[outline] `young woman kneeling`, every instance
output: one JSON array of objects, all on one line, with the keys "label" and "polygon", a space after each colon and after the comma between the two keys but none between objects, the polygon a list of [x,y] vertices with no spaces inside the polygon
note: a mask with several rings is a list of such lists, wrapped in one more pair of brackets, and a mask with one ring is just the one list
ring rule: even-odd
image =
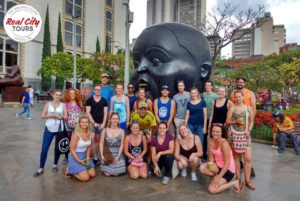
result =
[{"label": "young woman kneeling", "polygon": [[79,120],[73,135],[72,136],[70,146],[70,152],[68,158],[68,165],[66,173],[73,176],[74,177],[80,181],[81,181],[85,182],[90,180],[91,178],[95,177],[96,173],[94,167],[94,163],[90,160],[89,155],[90,157],[91,143],[90,122],[87,116],[83,115],[85,116],[81,116]]},{"label": "young woman kneeling", "polygon": [[209,144],[209,162],[206,163],[200,166],[200,172],[206,175],[213,177],[208,187],[208,191],[213,194],[219,193],[233,186],[234,186],[237,193],[241,192],[244,186],[244,182],[240,187],[239,180],[233,180],[235,173],[235,165],[231,149],[229,143],[226,141],[227,137],[227,132],[225,128],[224,128],[222,124],[212,124],[212,130],[211,135],[212,139]]},{"label": "young woman kneeling", "polygon": [[129,175],[131,179],[137,179],[140,177],[144,179],[148,178],[148,169],[146,156],[147,150],[147,140],[146,138],[141,131],[140,131],[138,122],[133,122],[130,128],[130,134],[125,137],[124,144],[124,154],[127,156],[129,165],[128,168]]}]

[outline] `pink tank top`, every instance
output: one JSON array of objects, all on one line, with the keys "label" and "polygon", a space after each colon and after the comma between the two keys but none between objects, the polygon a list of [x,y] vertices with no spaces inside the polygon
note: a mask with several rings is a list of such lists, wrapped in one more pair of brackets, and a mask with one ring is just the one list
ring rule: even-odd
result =
[{"label": "pink tank top", "polygon": [[[214,157],[215,161],[215,162],[219,168],[223,168],[223,167],[225,163],[221,149],[221,147],[222,143],[226,140],[224,138],[223,140],[220,144],[220,145],[217,149],[213,149],[212,146],[210,149]],[[230,163],[228,169],[230,171],[233,173],[235,173],[235,165],[232,152],[230,148]]]}]

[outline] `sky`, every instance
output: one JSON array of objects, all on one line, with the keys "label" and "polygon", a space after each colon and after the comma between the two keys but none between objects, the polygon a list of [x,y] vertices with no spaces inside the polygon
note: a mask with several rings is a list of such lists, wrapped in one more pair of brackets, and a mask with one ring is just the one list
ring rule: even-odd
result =
[{"label": "sky", "polygon": [[[261,4],[265,4],[265,12],[271,12],[271,16],[273,17],[274,25],[284,24],[286,29],[286,43],[296,43],[300,44],[300,0],[226,0],[229,2],[236,4],[243,5],[243,8],[247,8]],[[130,39],[138,37],[141,32],[146,28],[146,24],[147,10],[146,11],[147,4],[147,0],[130,0],[130,9],[134,14],[134,21],[131,25],[130,30]],[[209,12],[213,7],[222,5],[225,0],[207,0],[207,12]],[[228,56],[231,52],[231,46],[222,49],[222,56]]]}]

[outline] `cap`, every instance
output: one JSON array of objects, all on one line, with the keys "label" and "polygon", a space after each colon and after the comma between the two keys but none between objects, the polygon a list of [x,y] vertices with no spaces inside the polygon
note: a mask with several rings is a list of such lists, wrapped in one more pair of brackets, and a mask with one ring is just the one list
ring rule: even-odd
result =
[{"label": "cap", "polygon": [[110,76],[106,73],[104,73],[101,75],[101,79],[103,77],[108,77]]},{"label": "cap", "polygon": [[163,85],[161,88],[161,90],[167,89],[168,91],[169,89],[170,88],[166,85]]},{"label": "cap", "polygon": [[138,108],[140,109],[143,108],[147,108],[148,106],[146,102],[139,102]]}]

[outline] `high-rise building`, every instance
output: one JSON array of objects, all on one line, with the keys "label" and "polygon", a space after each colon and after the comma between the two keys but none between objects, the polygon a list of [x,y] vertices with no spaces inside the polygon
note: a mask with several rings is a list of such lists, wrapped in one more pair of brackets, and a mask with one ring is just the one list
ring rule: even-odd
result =
[{"label": "high-rise building", "polygon": [[[36,74],[41,66],[42,49],[43,45],[44,23],[46,14],[47,4],[49,7],[49,20],[51,40],[51,51],[53,55],[56,51],[56,47],[59,12],[61,16],[62,32],[64,48],[65,52],[73,53],[73,20],[72,15],[74,4],[75,8],[75,13],[77,54],[83,57],[90,57],[96,50],[96,42],[98,37],[100,42],[101,50],[104,50],[106,41],[108,41],[108,46],[112,52],[117,52],[119,48],[124,48],[125,44],[125,24],[126,10],[122,1],[116,0],[41,0],[0,0],[0,76],[6,75],[6,67],[16,65],[20,66],[23,78],[26,84],[30,84],[36,89],[40,88],[40,82],[41,78]],[[17,4],[27,4],[32,6],[41,14],[43,25],[41,31],[35,39],[26,43],[19,43],[12,40],[8,37],[3,28],[3,19],[8,9]]]},{"label": "high-rise building", "polygon": [[286,31],[283,25],[273,25],[273,19],[268,11],[263,17],[257,19],[256,22],[257,27],[253,30],[250,28],[241,30],[237,33],[235,37],[239,37],[243,33],[248,32],[246,34],[232,44],[232,56],[235,58],[246,58],[255,55],[262,55],[266,56],[275,53],[279,53],[280,47],[284,46],[286,42]]},{"label": "high-rise building", "polygon": [[199,29],[201,20],[206,14],[206,0],[147,0],[147,27],[158,23],[169,22],[178,22],[190,25]]}]

